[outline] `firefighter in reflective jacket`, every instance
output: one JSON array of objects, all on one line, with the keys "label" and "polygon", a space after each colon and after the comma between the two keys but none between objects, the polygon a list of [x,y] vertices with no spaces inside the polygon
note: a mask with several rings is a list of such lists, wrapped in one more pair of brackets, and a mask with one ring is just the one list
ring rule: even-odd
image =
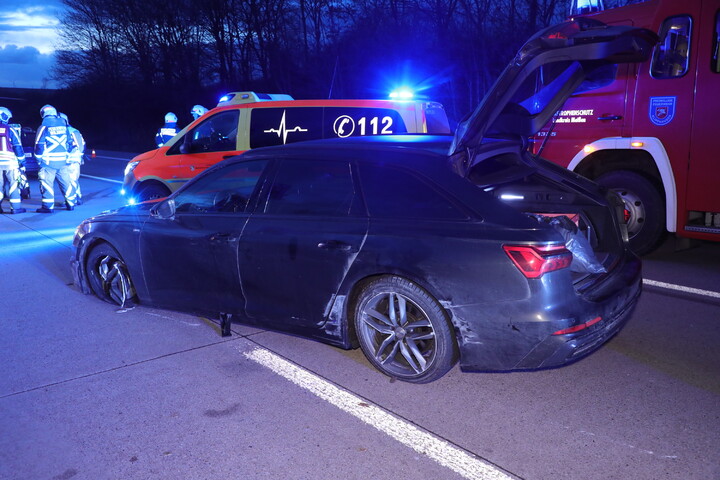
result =
[{"label": "firefighter in reflective jacket", "polygon": [[58,116],[56,109],[50,105],[44,105],[40,111],[43,120],[41,125],[38,129],[35,145],[35,155],[40,166],[38,177],[40,181],[40,189],[42,197],[42,206],[35,212],[42,213],[53,213],[55,197],[54,190],[55,179],[59,183],[67,210],[74,210],[74,203],[71,198],[72,184],[69,166],[69,155],[74,152],[77,147],[69,130],[66,121]]},{"label": "firefighter in reflective jacket", "polygon": [[173,138],[178,132],[177,125],[177,117],[173,112],[168,112],[165,116],[165,124],[160,128],[156,134],[155,140],[158,148],[163,146],[166,142]]},{"label": "firefighter in reflective jacket", "polygon": [[71,188],[70,195],[73,205],[82,205],[82,195],[79,182],[80,172],[80,166],[84,163],[85,141],[80,131],[71,126],[69,123],[68,117],[63,113],[59,113],[59,116],[66,121],[70,133],[77,148],[69,154],[68,160],[69,164],[68,168],[71,176]]},{"label": "firefighter in reflective jacket", "polygon": [[0,106],[0,213],[5,213],[1,206],[3,198],[7,195],[10,205],[10,213],[22,213],[27,210],[20,207],[20,193],[18,180],[20,176],[20,166],[24,163],[25,157],[20,138],[15,130],[11,128],[8,123],[12,115],[9,109]]},{"label": "firefighter in reflective jacket", "polygon": [[194,120],[198,119],[200,117],[205,114],[208,110],[204,106],[200,105],[196,105],[192,107],[191,112],[192,115]]}]

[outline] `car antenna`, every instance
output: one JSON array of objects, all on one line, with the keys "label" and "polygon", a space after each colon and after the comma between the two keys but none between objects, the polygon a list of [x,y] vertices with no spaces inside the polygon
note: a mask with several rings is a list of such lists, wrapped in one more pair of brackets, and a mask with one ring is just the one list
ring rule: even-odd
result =
[{"label": "car antenna", "polygon": [[540,158],[540,156],[545,147],[546,144],[554,129],[557,119],[559,116],[560,111],[558,111],[552,116],[552,121],[547,133],[544,138],[539,148],[537,153],[535,155],[535,159]]},{"label": "car antenna", "polygon": [[339,55],[337,56],[336,57],[336,61],[334,67],[333,73],[329,90],[328,99],[332,99],[332,92],[334,83],[336,76],[338,63],[339,59]]}]

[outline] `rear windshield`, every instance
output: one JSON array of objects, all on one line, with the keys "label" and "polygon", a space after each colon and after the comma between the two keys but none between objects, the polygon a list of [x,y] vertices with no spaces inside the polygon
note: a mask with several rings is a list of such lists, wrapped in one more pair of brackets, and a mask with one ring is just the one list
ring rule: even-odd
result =
[{"label": "rear windshield", "polygon": [[427,130],[427,134],[448,134],[452,133],[450,128],[448,119],[445,110],[439,105],[434,105],[430,104],[425,111]]}]

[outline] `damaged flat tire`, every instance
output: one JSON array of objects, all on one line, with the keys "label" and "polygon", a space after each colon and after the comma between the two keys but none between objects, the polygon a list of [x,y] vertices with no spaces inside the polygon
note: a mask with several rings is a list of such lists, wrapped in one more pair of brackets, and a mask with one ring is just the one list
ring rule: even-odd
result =
[{"label": "damaged flat tire", "polygon": [[412,383],[428,383],[441,377],[453,367],[458,357],[458,349],[447,314],[434,298],[418,286],[400,277],[384,277],[370,283],[360,293],[354,315],[355,328],[362,351],[373,365],[388,376]]},{"label": "damaged flat tire", "polygon": [[123,308],[129,308],[135,305],[136,295],[127,267],[119,253],[110,245],[105,242],[92,249],[87,258],[86,271],[91,290],[100,299],[117,305]]}]

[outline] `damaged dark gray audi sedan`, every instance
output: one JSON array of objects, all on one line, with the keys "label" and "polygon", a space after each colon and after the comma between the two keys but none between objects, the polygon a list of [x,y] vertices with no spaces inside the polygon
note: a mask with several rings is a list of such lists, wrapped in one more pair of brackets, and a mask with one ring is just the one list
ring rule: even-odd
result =
[{"label": "damaged dark gray audi sedan", "polygon": [[216,165],[164,200],[126,207],[85,220],[77,229],[72,263],[75,280],[83,291],[126,307],[134,302],[206,315],[219,315],[307,336],[344,348],[360,347],[374,366],[389,376],[418,384],[442,377],[458,360],[463,371],[499,371],[560,366],[590,353],[619,331],[630,315],[641,292],[641,261],[628,249],[622,202],[612,193],[579,176],[527,153],[528,137],[549,121],[567,97],[599,68],[612,63],[640,61],[648,56],[656,38],[650,31],[582,21],[564,23],[539,33],[525,45],[475,112],[458,129],[455,138],[425,136],[373,137],[311,142],[255,150]]}]

